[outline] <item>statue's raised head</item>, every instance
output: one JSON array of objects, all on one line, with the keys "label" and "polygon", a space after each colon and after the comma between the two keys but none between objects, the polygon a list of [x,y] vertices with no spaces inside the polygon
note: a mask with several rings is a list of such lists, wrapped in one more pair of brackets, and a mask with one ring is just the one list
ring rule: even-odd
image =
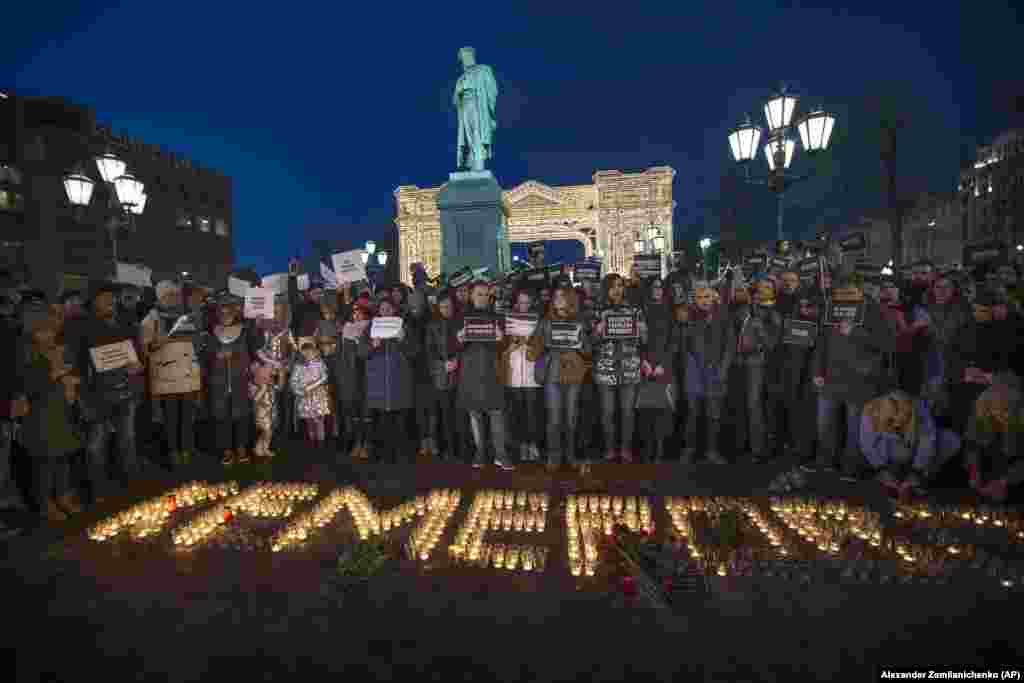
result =
[{"label": "statue's raised head", "polygon": [[458,53],[458,60],[465,66],[469,66],[475,64],[475,48],[466,46],[460,49]]}]

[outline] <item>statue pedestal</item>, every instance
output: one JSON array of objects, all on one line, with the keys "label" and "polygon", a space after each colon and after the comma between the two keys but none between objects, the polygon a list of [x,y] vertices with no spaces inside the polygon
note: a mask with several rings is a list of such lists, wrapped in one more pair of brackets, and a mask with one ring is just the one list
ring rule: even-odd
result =
[{"label": "statue pedestal", "polygon": [[450,274],[466,266],[474,268],[487,267],[495,274],[507,271],[510,265],[510,255],[508,242],[506,238],[505,217],[502,202],[502,191],[490,170],[450,173],[448,182],[438,194],[436,200],[440,215],[441,239],[441,271]]}]

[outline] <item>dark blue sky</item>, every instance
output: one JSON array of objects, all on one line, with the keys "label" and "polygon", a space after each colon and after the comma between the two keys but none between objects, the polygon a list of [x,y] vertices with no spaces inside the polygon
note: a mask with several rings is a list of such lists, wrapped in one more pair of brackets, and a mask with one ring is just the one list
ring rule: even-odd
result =
[{"label": "dark blue sky", "polygon": [[[721,176],[731,164],[726,143],[727,130],[747,112],[760,113],[760,98],[781,78],[841,115],[830,178],[819,178],[796,189],[786,227],[797,233],[877,205],[877,99],[902,111],[910,124],[901,140],[900,174],[908,188],[950,191],[966,148],[1014,123],[1007,95],[1024,92],[1019,74],[1022,14],[1009,3],[856,3],[857,11],[830,8],[825,3],[679,2],[599,3],[550,2],[240,4],[182,0],[172,3],[20,3],[5,10],[0,62],[11,68],[6,80],[20,93],[58,95],[95,106],[99,118],[117,129],[169,148],[233,176],[237,260],[266,272],[281,268],[288,253],[308,253],[313,238],[355,244],[385,234],[394,216],[392,192],[400,184],[439,185],[454,168],[455,118],[450,102],[459,46],[474,45],[480,61],[494,66],[499,86],[495,173],[506,189],[530,178],[554,185],[588,182],[595,169],[636,170],[665,163],[676,168],[677,237],[714,233],[716,220],[709,204],[719,197]],[[774,204],[766,191],[754,188],[740,217],[753,235],[770,236],[774,230]]]}]

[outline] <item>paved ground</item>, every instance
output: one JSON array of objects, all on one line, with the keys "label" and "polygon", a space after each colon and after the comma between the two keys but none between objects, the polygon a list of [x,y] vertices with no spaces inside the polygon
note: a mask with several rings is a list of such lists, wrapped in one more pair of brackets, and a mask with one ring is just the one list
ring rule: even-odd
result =
[{"label": "paved ground", "polygon": [[[1019,614],[1020,595],[983,580],[944,585],[850,585],[825,572],[808,585],[776,578],[714,580],[709,593],[680,596],[670,611],[625,606],[607,581],[575,582],[557,560],[543,576],[507,576],[492,570],[452,570],[441,560],[424,569],[395,566],[363,587],[344,591],[333,579],[336,544],[343,542],[344,531],[329,532],[309,549],[289,556],[212,550],[183,556],[140,544],[99,545],[88,542],[81,531],[97,517],[87,516],[56,529],[44,528],[7,543],[0,581],[12,588],[5,602],[8,626],[5,646],[12,649],[18,680],[213,680],[293,680],[328,671],[365,679],[570,681],[574,680],[781,680],[874,680],[877,664],[929,666],[1024,664],[1024,652],[1008,618]],[[356,483],[372,497],[387,502],[433,487],[461,487],[465,501],[476,487],[548,489],[555,500],[584,484],[570,476],[550,478],[539,468],[523,468],[513,473],[441,465],[379,466],[331,462],[333,455],[292,446],[270,468],[244,467],[231,475],[237,478]],[[681,468],[673,466],[596,467],[586,488],[652,495],[754,495],[791,462],[771,465]],[[190,470],[142,484],[95,514],[102,516],[189,478],[222,479],[225,473],[214,463],[199,463]],[[884,508],[887,503],[873,486],[842,484],[832,475],[811,476],[812,491]],[[559,544],[561,520],[551,516],[545,542]],[[552,549],[552,557],[564,558],[564,545]]]}]

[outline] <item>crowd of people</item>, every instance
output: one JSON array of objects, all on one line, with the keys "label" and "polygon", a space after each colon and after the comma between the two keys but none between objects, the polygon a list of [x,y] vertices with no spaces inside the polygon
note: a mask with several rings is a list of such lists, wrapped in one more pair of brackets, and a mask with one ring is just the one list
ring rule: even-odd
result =
[{"label": "crowd of people", "polygon": [[[872,478],[895,494],[922,495],[939,477],[958,478],[984,498],[1003,502],[1024,479],[1024,461],[1018,439],[1024,426],[1020,294],[1017,269],[1008,262],[970,272],[941,272],[930,262],[915,263],[910,281],[882,280],[874,297],[851,268],[825,260],[810,279],[793,258],[767,258],[763,270],[745,277],[737,270],[710,282],[679,264],[667,277],[578,279],[574,275],[452,278],[433,287],[417,265],[412,286],[327,288],[314,276],[300,275],[294,262],[274,300],[273,315],[247,320],[238,286],[212,292],[175,279],[160,280],[152,290],[106,282],[51,298],[0,273],[0,360],[2,364],[0,483],[6,505],[25,505],[51,521],[65,520],[157,467],[186,467],[197,457],[215,458],[226,467],[274,458],[283,441],[301,436],[312,447],[359,461],[404,463],[418,456],[511,470],[521,463],[539,462],[552,471],[596,462],[713,463],[795,456],[806,470],[835,470],[850,479]],[[175,392],[155,391],[153,365],[171,343],[194,352],[195,383]],[[136,352],[113,368],[96,353],[125,342]],[[259,287],[262,278],[249,269],[232,274],[233,283]]]}]

